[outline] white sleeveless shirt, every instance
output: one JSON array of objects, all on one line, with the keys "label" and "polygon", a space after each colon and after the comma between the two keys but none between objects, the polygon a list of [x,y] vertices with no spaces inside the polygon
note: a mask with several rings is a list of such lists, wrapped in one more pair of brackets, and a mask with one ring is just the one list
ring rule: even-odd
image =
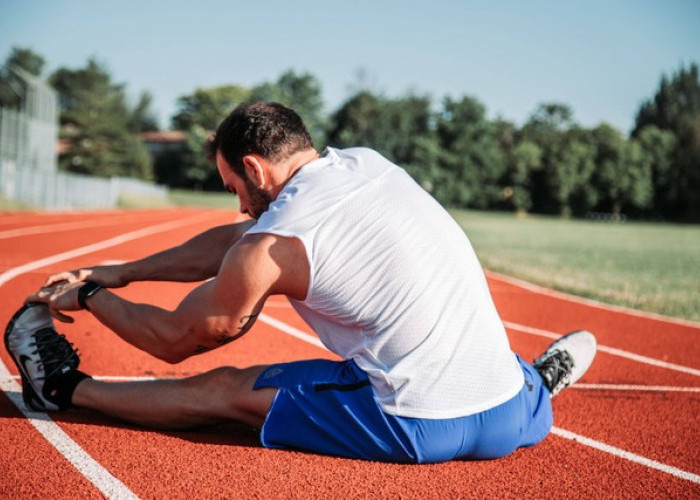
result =
[{"label": "white sleeveless shirt", "polygon": [[515,396],[525,381],[493,303],[480,265],[467,237],[450,215],[402,170],[372,150],[361,148],[338,150],[329,148],[322,157],[300,168],[248,233],[267,233],[300,239],[306,250],[310,269],[309,286],[305,301],[290,301],[328,349],[346,359],[352,359],[368,374],[377,400],[385,412],[401,416],[433,419],[466,416],[495,407]]}]

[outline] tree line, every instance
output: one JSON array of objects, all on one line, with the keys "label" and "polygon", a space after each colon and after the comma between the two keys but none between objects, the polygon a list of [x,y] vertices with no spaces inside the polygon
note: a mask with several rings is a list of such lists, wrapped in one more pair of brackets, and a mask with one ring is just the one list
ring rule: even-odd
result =
[{"label": "tree line", "polygon": [[[249,87],[230,85],[200,89],[178,98],[170,129],[183,131],[185,139],[151,158],[137,134],[158,128],[151,108],[151,96],[144,92],[132,106],[127,101],[124,84],[115,84],[105,67],[91,58],[82,69],[59,68],[47,78],[59,94],[61,137],[68,146],[58,159],[60,169],[97,175],[131,175],[177,187],[220,189],[216,168],[203,158],[202,149],[206,138],[228,112],[242,102],[257,100],[277,101],[295,109],[305,119],[317,148],[370,146],[406,169],[420,185],[446,206],[582,216],[590,212],[604,212],[619,216],[700,222],[700,82],[697,63],[680,67],[672,76],[663,75],[654,94],[639,108],[632,132],[627,136],[606,122],[589,129],[578,124],[569,105],[554,102],[540,104],[521,127],[504,119],[489,119],[484,105],[475,96],[445,97],[437,104],[429,96],[410,94],[392,98],[365,88],[358,89],[332,113],[324,113],[321,83],[312,75],[289,70],[276,80]],[[14,48],[0,72],[0,106],[17,105],[17,92],[12,92],[10,66],[18,66],[35,75],[42,75],[44,58],[27,49]]]}]

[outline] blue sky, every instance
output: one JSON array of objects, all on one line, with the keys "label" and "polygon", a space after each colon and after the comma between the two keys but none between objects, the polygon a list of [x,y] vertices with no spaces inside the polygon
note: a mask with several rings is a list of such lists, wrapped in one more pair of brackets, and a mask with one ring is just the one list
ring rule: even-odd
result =
[{"label": "blue sky", "polygon": [[491,119],[500,116],[521,125],[540,102],[569,103],[582,126],[593,126],[605,121],[628,133],[641,103],[653,95],[663,74],[671,75],[683,64],[700,61],[700,0],[559,0],[464,0],[460,1],[358,0],[339,2],[263,0],[244,2],[213,0],[188,1],[176,0],[0,0],[0,60],[5,60],[12,46],[28,47],[47,58],[48,73],[62,66],[80,68],[92,55],[105,64],[116,81],[125,83],[132,99],[145,89],[154,95],[154,108],[163,126],[167,126],[179,96],[193,92],[195,88],[231,84],[251,85],[274,80],[287,69],[313,73],[322,84],[327,111],[335,110],[361,82],[377,92],[396,97],[410,91],[431,96],[436,104],[445,96],[471,95],[483,102]]}]

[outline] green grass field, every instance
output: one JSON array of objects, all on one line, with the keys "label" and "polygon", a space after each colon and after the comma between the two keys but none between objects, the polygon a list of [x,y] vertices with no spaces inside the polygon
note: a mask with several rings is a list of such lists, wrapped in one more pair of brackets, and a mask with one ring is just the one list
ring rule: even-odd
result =
[{"label": "green grass field", "polygon": [[483,265],[487,268],[559,290],[605,302],[692,320],[700,321],[700,226],[644,223],[609,223],[536,216],[519,217],[509,214],[454,210],[452,214],[468,234]]},{"label": "green grass field", "polygon": [[32,210],[31,206],[27,204],[9,199],[2,196],[0,196],[0,212],[12,212],[19,211]]},{"label": "green grass field", "polygon": [[217,208],[221,208],[233,210],[238,210],[239,205],[237,196],[233,196],[227,192],[210,192],[206,193],[180,190],[171,190],[169,199],[172,204],[179,206],[195,206]]},{"label": "green grass field", "polygon": [[119,206],[122,208],[165,208],[175,206],[188,206],[229,209],[234,210],[238,210],[238,198],[226,192],[206,192],[171,189],[167,198],[165,199],[152,198],[140,196],[122,196],[119,200]]}]

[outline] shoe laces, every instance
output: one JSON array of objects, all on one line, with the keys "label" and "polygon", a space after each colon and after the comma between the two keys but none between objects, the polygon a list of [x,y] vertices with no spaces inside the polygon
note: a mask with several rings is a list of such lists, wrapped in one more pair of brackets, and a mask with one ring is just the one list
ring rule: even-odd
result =
[{"label": "shoe laces", "polygon": [[574,361],[568,351],[564,350],[554,349],[535,362],[535,367],[543,378],[552,395],[556,394],[565,388],[570,384],[572,371],[574,366]]},{"label": "shoe laces", "polygon": [[41,362],[39,369],[44,371],[44,379],[48,378],[62,371],[63,368],[67,366],[72,369],[77,368],[79,361],[78,350],[73,348],[73,344],[67,341],[64,335],[58,333],[52,328],[44,328],[37,331],[34,335],[36,350],[35,352],[39,355]]}]

